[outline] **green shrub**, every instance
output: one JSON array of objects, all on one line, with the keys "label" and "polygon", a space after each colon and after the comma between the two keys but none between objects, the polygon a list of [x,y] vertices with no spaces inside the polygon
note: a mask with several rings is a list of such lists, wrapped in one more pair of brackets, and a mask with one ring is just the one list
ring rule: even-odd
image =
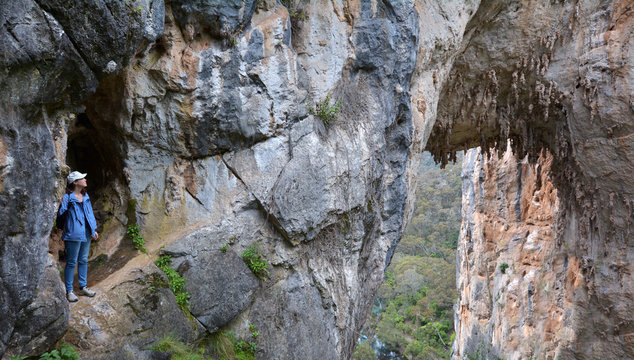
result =
[{"label": "green shrub", "polygon": [[331,94],[329,92],[322,101],[316,103],[315,106],[309,105],[308,109],[311,114],[317,116],[322,119],[325,125],[329,125],[331,121],[335,120],[342,107],[342,100],[340,99],[336,101],[333,105],[330,105]]},{"label": "green shrub", "polygon": [[504,263],[500,264],[499,268],[501,272],[502,273],[504,274],[506,270],[509,266],[505,261]]},{"label": "green shrub", "polygon": [[140,229],[139,225],[129,225],[126,232],[127,236],[130,237],[133,242],[136,249],[144,253],[148,253],[145,247],[144,246],[145,241],[141,234],[140,233]]},{"label": "green shrub", "polygon": [[[49,352],[42,354],[39,358],[39,360],[79,360],[79,355],[76,351],[74,347],[68,344],[61,344],[58,348]],[[16,358],[20,360],[20,357]]]},{"label": "green shrub", "polygon": [[369,341],[365,341],[357,346],[354,353],[353,358],[355,360],[377,360],[377,357],[372,348]]},{"label": "green shrub", "polygon": [[242,254],[242,258],[251,271],[262,280],[266,280],[269,274],[268,267],[268,262],[259,251],[258,247],[255,245],[250,245]]},{"label": "green shrub", "polygon": [[159,269],[161,269],[165,274],[167,276],[170,288],[176,297],[177,303],[183,311],[188,310],[190,296],[188,292],[184,291],[185,281],[183,277],[175,270],[170,266],[171,262],[171,257],[168,255],[164,255],[157,259],[155,263]]},{"label": "green shrub", "polygon": [[249,342],[242,340],[236,342],[234,349],[236,355],[236,359],[241,360],[255,360],[255,355],[257,351],[257,344],[254,342]]},{"label": "green shrub", "polygon": [[150,348],[153,350],[164,352],[171,354],[171,360],[206,360],[211,358],[204,356],[204,349],[196,349],[190,345],[185,344],[182,342],[173,338],[172,336],[168,335],[159,340],[158,344]]}]

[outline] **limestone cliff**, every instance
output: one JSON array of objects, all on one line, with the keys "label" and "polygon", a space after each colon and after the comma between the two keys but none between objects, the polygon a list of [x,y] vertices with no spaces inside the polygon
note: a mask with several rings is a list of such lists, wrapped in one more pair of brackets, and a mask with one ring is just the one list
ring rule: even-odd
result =
[{"label": "limestone cliff", "polygon": [[[427,146],[436,152],[439,159],[451,158],[451,150],[481,144],[487,149],[495,144],[500,151],[506,150],[508,140],[517,159],[529,158],[515,167],[509,153],[501,160],[479,161],[474,153],[465,168],[465,214],[459,254],[461,299],[457,309],[459,323],[455,356],[462,358],[482,347],[503,358],[629,359],[634,352],[634,325],[633,320],[634,296],[632,222],[634,137],[632,71],[634,14],[631,1],[591,1],[585,2],[483,2],[467,29],[468,46],[456,59],[448,85],[443,91],[435,130]],[[504,262],[512,267],[501,275],[499,266]],[[554,186],[556,193],[544,194]]]},{"label": "limestone cliff", "polygon": [[[64,338],[92,358],[153,358],[149,347],[161,336],[172,332],[191,342],[219,329],[231,329],[244,336],[252,324],[258,329],[258,358],[350,358],[359,332],[409,214],[414,168],[425,145],[440,159],[465,146],[504,144],[511,137],[513,149],[535,162],[542,147],[552,152],[553,182],[566,216],[557,225],[558,238],[574,239],[574,251],[595,284],[613,284],[605,294],[596,286],[574,304],[588,299],[587,313],[598,314],[600,293],[608,299],[609,317],[595,318],[611,328],[603,341],[593,327],[578,333],[578,346],[601,347],[631,338],[631,252],[632,157],[631,4],[625,1],[576,2],[466,1],[340,1],[206,0],[197,2],[148,0],[112,1],[2,0],[0,8],[0,49],[3,55],[0,84],[0,310],[0,354],[33,354],[51,345],[65,329],[66,302],[50,301],[51,318],[35,324],[42,286],[63,301],[63,290],[52,283],[46,248],[61,185],[69,166],[87,171],[103,237],[92,246],[91,284],[100,294],[70,308],[70,329]],[[189,316],[180,312],[174,296],[164,285],[163,275],[153,262],[161,254],[170,254],[191,295]],[[243,250],[256,243],[270,264],[268,281],[256,279],[240,258]],[[336,119],[327,124],[311,110],[329,94],[343,104]],[[124,235],[127,225],[140,225],[149,255],[137,252]],[[618,266],[592,259],[618,259]]]},{"label": "limestone cliff", "polygon": [[[36,353],[16,333],[31,318],[17,314],[31,302],[46,259],[46,242],[66,165],[88,171],[103,236],[94,246],[89,274],[99,295],[71,307],[70,327],[64,339],[92,358],[152,358],[149,348],[162,335],[174,333],[189,342],[222,328],[244,335],[251,324],[258,328],[258,358],[350,358],[366,314],[406,222],[412,169],[433,126],[437,95],[460,43],[464,29],[477,4],[457,2],[349,1],[278,2],[274,1],[129,1],[121,4],[95,0],[82,3],[23,0],[3,8],[3,50],[13,54],[3,63],[2,84],[7,112],[2,119],[2,220],[17,222],[2,227],[2,307],[10,316],[3,319],[0,350],[8,355]],[[171,292],[160,286],[162,275],[153,262],[160,253],[172,255],[172,265],[184,276],[189,293],[191,317],[181,313]],[[239,256],[255,243],[270,264],[268,281],[257,280]],[[329,94],[343,105],[336,119],[328,124],[309,110]],[[126,226],[140,224],[149,255],[136,252],[124,234]],[[35,338],[48,324],[29,330]],[[24,281],[8,281],[18,272]],[[63,301],[51,309],[66,311]],[[50,346],[56,336],[44,340]]]}]

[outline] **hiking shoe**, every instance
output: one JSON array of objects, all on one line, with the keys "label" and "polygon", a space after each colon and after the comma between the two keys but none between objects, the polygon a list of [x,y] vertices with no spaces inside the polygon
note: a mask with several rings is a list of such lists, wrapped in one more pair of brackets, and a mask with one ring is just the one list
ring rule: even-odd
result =
[{"label": "hiking shoe", "polygon": [[94,297],[96,294],[96,292],[90,289],[86,286],[87,287],[80,288],[79,293],[79,295],[85,295],[83,296]]},{"label": "hiking shoe", "polygon": [[73,291],[69,291],[71,292],[67,292],[67,300],[70,302],[74,302],[78,301],[78,297],[75,295]]}]

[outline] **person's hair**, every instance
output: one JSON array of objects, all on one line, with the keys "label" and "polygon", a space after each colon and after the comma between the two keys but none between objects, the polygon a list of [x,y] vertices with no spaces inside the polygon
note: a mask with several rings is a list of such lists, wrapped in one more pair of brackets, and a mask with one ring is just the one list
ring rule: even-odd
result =
[{"label": "person's hair", "polygon": [[[73,192],[74,190],[75,185],[74,182],[69,184],[68,184],[66,188],[66,194],[69,194]],[[86,189],[85,187],[81,190],[81,194],[84,195],[86,194]]]}]

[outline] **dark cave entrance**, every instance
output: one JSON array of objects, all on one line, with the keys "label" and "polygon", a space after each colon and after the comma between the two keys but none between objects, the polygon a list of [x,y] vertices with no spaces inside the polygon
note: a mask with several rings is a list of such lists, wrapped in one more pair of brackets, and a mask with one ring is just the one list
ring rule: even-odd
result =
[{"label": "dark cave entrance", "polygon": [[97,145],[99,136],[98,132],[90,121],[86,113],[80,113],[69,129],[67,147],[66,162],[71,171],[79,171],[83,173],[87,173],[88,189],[93,204],[97,203],[101,193],[108,181],[108,167],[106,166],[107,158],[104,153],[104,149]]},{"label": "dark cave entrance", "polygon": [[88,190],[98,226],[97,232],[102,232],[104,224],[114,216],[113,210],[120,202],[122,194],[119,194],[117,183],[122,183],[123,160],[118,149],[117,137],[110,131],[103,129],[102,124],[90,118],[91,111],[77,114],[76,119],[69,125],[68,132],[66,158],[66,164],[70,167],[70,171],[79,171],[87,174]]}]

